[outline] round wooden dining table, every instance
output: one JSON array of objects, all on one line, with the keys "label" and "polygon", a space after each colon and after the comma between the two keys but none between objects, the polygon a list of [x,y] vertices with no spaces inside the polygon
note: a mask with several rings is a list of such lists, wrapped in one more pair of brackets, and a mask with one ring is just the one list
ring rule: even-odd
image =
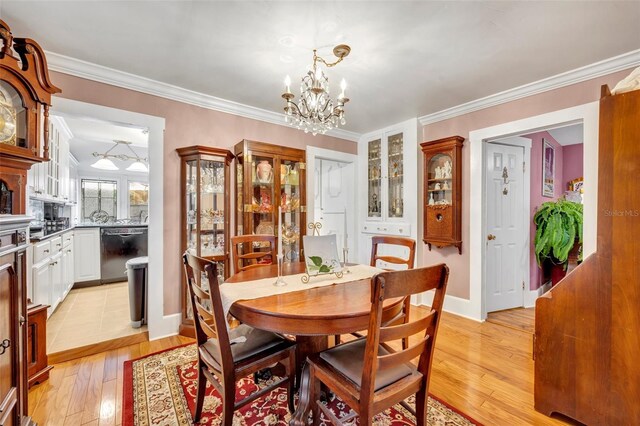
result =
[{"label": "round wooden dining table", "polygon": [[[295,335],[297,344],[296,362],[297,366],[297,378],[299,379],[302,366],[308,356],[328,348],[328,336],[345,334],[368,329],[371,304],[371,278],[353,281],[254,299],[238,300],[230,307],[230,313],[241,322],[257,328],[283,334]],[[240,272],[227,279],[224,283],[238,283],[272,277],[277,277],[277,265],[270,265]],[[392,298],[384,302],[382,323],[389,321],[401,311],[404,298]],[[301,262],[283,264],[283,276],[298,274],[305,272],[305,264]]]}]

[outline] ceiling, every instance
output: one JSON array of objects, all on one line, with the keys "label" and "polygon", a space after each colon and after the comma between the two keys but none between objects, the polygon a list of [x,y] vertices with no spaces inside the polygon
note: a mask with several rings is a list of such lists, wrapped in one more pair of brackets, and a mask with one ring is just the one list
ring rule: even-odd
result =
[{"label": "ceiling", "polygon": [[36,39],[46,50],[233,101],[272,111],[282,112],[283,77],[289,73],[295,85],[311,61],[313,48],[330,61],[332,46],[345,42],[352,47],[351,55],[327,73],[335,95],[342,76],[348,81],[347,130],[363,133],[413,117],[425,115],[590,64],[640,48],[640,2],[566,2],[483,2],[379,1],[375,2],[301,1],[222,1],[202,2],[180,1],[95,1],[85,2],[0,0],[0,17],[12,27],[14,35]]},{"label": "ceiling", "polygon": [[548,130],[549,133],[560,145],[565,146],[570,145],[579,144],[583,143],[583,124],[577,124],[575,125],[567,126],[554,129]]},{"label": "ceiling", "polygon": [[[78,161],[80,170],[91,171],[103,174],[103,171],[98,172],[90,167],[97,159],[93,155],[94,151],[101,154],[114,147],[114,140],[119,140],[131,142],[131,147],[137,156],[144,158],[148,158],[148,132],[142,128],[130,125],[108,122],[85,117],[78,117],[66,114],[62,114],[54,111],[51,116],[57,117],[65,123],[73,136],[70,140],[70,150],[72,154]],[[112,160],[125,174],[148,174],[146,173],[124,171],[133,161]],[[118,145],[109,154],[120,154],[135,156],[125,145]]]}]

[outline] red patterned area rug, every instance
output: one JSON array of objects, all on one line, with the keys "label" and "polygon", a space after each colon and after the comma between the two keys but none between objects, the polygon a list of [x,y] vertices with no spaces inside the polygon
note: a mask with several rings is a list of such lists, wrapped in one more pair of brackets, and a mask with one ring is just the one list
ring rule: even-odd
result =
[{"label": "red patterned area rug", "polygon": [[[192,344],[171,349],[124,363],[123,425],[149,426],[193,425],[192,414],[195,403],[197,372],[197,357],[196,346]],[[288,425],[289,417],[285,388],[279,388],[235,412],[234,425]],[[428,426],[481,425],[479,423],[430,395],[428,406]],[[399,404],[376,416],[374,420],[375,426],[395,426],[416,424],[414,417]],[[221,400],[217,391],[208,382],[201,425],[220,425]],[[237,398],[255,391],[268,382],[256,384],[251,376],[238,382],[237,391]],[[336,398],[328,405],[339,418],[348,414],[351,410],[340,400]],[[407,403],[414,405],[411,397]],[[322,425],[330,425],[327,420]]]}]

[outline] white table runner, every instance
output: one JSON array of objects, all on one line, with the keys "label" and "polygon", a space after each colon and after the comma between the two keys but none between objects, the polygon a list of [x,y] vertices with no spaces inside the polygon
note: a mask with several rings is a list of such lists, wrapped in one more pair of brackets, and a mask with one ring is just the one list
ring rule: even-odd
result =
[{"label": "white table runner", "polygon": [[220,290],[225,316],[227,315],[232,304],[239,300],[248,300],[309,289],[370,278],[374,275],[384,270],[366,265],[354,265],[349,267],[349,273],[344,273],[341,279],[332,274],[311,277],[308,283],[302,283],[301,278],[304,274],[289,275],[283,277],[287,285],[279,287],[272,285],[276,281],[276,277],[262,279],[237,283],[225,283],[220,286]]}]

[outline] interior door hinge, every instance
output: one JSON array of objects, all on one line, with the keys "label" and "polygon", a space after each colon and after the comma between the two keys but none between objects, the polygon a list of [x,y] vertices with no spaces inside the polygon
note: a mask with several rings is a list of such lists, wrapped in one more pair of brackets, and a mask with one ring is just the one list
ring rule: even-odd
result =
[{"label": "interior door hinge", "polygon": [[526,162],[523,161],[523,173],[526,173]]},{"label": "interior door hinge", "polygon": [[525,283],[526,282],[522,281],[522,288],[524,291],[525,287]]}]

